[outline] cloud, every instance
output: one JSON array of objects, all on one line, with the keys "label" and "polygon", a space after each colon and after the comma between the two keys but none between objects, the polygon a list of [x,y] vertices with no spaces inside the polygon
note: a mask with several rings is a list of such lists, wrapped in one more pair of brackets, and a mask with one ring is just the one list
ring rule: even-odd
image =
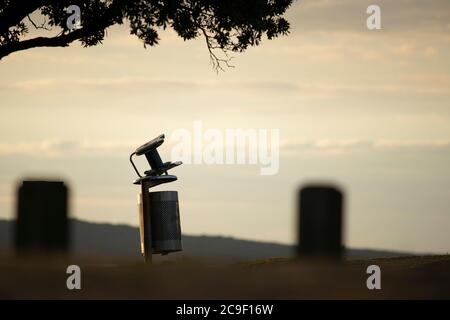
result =
[{"label": "cloud", "polygon": [[173,80],[155,79],[146,77],[132,76],[127,77],[89,78],[69,79],[71,78],[52,78],[18,81],[8,84],[2,84],[4,88],[15,89],[21,91],[59,91],[62,89],[67,89],[108,90],[148,89],[185,90],[199,89],[236,90],[282,90],[287,91],[296,90],[297,86],[288,82],[276,81],[219,81]]},{"label": "cloud", "polygon": [[34,92],[63,93],[89,90],[93,92],[101,91],[114,93],[135,92],[154,92],[158,94],[164,92],[184,92],[188,93],[197,92],[234,92],[242,94],[266,93],[287,94],[294,94],[304,98],[325,98],[341,96],[374,94],[381,95],[412,94],[410,93],[441,95],[450,94],[450,77],[445,74],[415,74],[402,76],[402,83],[356,84],[342,84],[308,81],[308,83],[300,81],[250,81],[228,80],[173,80],[155,79],[143,77],[124,77],[63,79],[49,78],[45,79],[21,80],[7,84],[0,85],[0,89],[11,89],[23,92],[33,93]]},{"label": "cloud", "polygon": [[[366,27],[366,23],[367,15],[366,10],[368,6],[374,4],[373,0],[304,0],[295,2],[288,14],[289,19],[295,29],[303,32],[316,31],[340,32],[344,31],[363,32],[370,34]],[[431,33],[448,33],[450,26],[450,2],[446,0],[435,0],[431,1],[415,0],[379,0],[375,3],[381,7],[382,19],[382,32]]]},{"label": "cloud", "polygon": [[59,91],[62,89],[74,89],[78,90],[82,89],[89,90],[96,90],[100,89],[109,90],[120,90],[133,88],[136,89],[152,88],[181,89],[189,90],[198,85],[193,81],[179,81],[151,79],[143,77],[110,77],[108,78],[80,78],[76,79],[64,78],[56,78],[38,79],[19,81],[3,85],[20,91]]},{"label": "cloud", "polygon": [[369,139],[330,139],[308,140],[286,140],[281,142],[281,154],[295,155],[306,154],[335,155],[361,151],[372,151],[395,150],[418,149],[450,149],[450,140],[446,139],[422,140],[410,140],[388,139],[371,140]]},{"label": "cloud", "polygon": [[40,141],[20,143],[0,143],[0,156],[16,156],[39,157],[68,157],[77,156],[100,155],[111,155],[119,153],[132,151],[130,147],[138,144],[135,142],[116,142],[106,141],[84,142],[69,140],[44,140]]},{"label": "cloud", "polygon": [[[0,156],[53,157],[92,156],[98,156],[122,154],[131,152],[133,147],[140,144],[135,141],[91,141],[53,140],[44,140],[26,143],[0,143]],[[280,145],[282,152],[291,153],[310,151],[316,151],[329,153],[344,152],[359,150],[424,148],[450,148],[450,140],[446,139],[420,140],[378,139],[380,140],[360,139],[354,139],[328,139],[306,140],[282,140]]]},{"label": "cloud", "polygon": [[436,88],[450,89],[450,75],[443,73],[414,73],[407,76],[403,76],[404,80],[408,81],[413,84],[420,86],[428,86]]}]

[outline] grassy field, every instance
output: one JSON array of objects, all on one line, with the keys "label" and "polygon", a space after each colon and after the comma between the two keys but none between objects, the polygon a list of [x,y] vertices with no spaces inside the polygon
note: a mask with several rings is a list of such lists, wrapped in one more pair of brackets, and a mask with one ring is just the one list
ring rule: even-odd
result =
[{"label": "grassy field", "polygon": [[[24,298],[37,299],[47,298],[66,299],[264,299],[450,299],[450,255],[393,258],[366,260],[356,260],[338,263],[319,261],[284,259],[280,258],[228,265],[191,261],[187,260],[146,265],[142,263],[117,265],[99,263],[97,259],[66,257],[15,258],[10,256],[0,256],[0,299],[20,299]],[[66,267],[71,264],[78,264],[82,271],[82,290],[67,290],[66,285]],[[368,290],[366,286],[366,267],[375,264],[381,267],[381,290]]]}]

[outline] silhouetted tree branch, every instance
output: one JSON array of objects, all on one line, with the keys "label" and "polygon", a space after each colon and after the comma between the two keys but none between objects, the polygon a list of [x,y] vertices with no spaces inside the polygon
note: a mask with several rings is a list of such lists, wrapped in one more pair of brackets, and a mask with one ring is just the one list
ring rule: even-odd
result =
[{"label": "silhouetted tree branch", "polygon": [[[217,70],[223,70],[223,66],[232,67],[227,51],[243,51],[250,46],[258,45],[265,34],[269,39],[289,33],[289,23],[282,17],[293,0],[128,0],[24,0],[20,1],[0,0],[0,60],[12,53],[37,47],[64,47],[78,39],[85,46],[93,46],[103,42],[106,28],[116,24],[129,23],[130,33],[136,36],[143,41],[144,47],[157,45],[159,41],[158,30],[171,28],[184,40],[194,39],[200,36],[204,37],[213,67]],[[68,15],[64,9],[71,5],[78,5],[81,10],[81,29],[69,30],[67,26]],[[49,30],[56,28],[61,31],[55,36],[50,37],[40,36],[29,39],[24,39],[29,32],[27,21],[36,29]],[[29,15],[39,13],[44,16],[44,23],[38,26]],[[216,50],[222,51],[224,58],[217,56]]]}]

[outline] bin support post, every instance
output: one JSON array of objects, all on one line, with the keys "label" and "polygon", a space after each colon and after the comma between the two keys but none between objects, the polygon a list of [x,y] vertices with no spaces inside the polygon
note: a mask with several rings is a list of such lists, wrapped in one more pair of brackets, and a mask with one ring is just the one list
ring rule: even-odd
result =
[{"label": "bin support post", "polygon": [[144,180],[141,184],[142,202],[142,224],[141,228],[142,236],[141,241],[143,241],[143,247],[144,251],[143,253],[145,262],[152,262],[152,246],[151,223],[150,203],[149,192],[149,181]]}]

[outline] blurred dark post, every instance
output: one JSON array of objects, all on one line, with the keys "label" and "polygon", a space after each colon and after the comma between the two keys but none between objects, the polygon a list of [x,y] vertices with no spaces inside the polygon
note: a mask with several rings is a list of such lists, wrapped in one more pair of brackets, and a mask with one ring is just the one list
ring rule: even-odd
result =
[{"label": "blurred dark post", "polygon": [[306,186],[300,190],[299,197],[299,210],[298,243],[298,254],[302,256],[336,258],[341,258],[343,251],[342,237],[343,235],[342,227],[343,223],[343,195],[337,188],[328,186]]},{"label": "blurred dark post", "polygon": [[17,251],[21,252],[40,251],[38,252],[62,251],[66,251],[69,246],[68,203],[68,190],[64,182],[58,181],[23,181],[18,190],[17,211],[17,218],[15,228],[15,246]]}]

